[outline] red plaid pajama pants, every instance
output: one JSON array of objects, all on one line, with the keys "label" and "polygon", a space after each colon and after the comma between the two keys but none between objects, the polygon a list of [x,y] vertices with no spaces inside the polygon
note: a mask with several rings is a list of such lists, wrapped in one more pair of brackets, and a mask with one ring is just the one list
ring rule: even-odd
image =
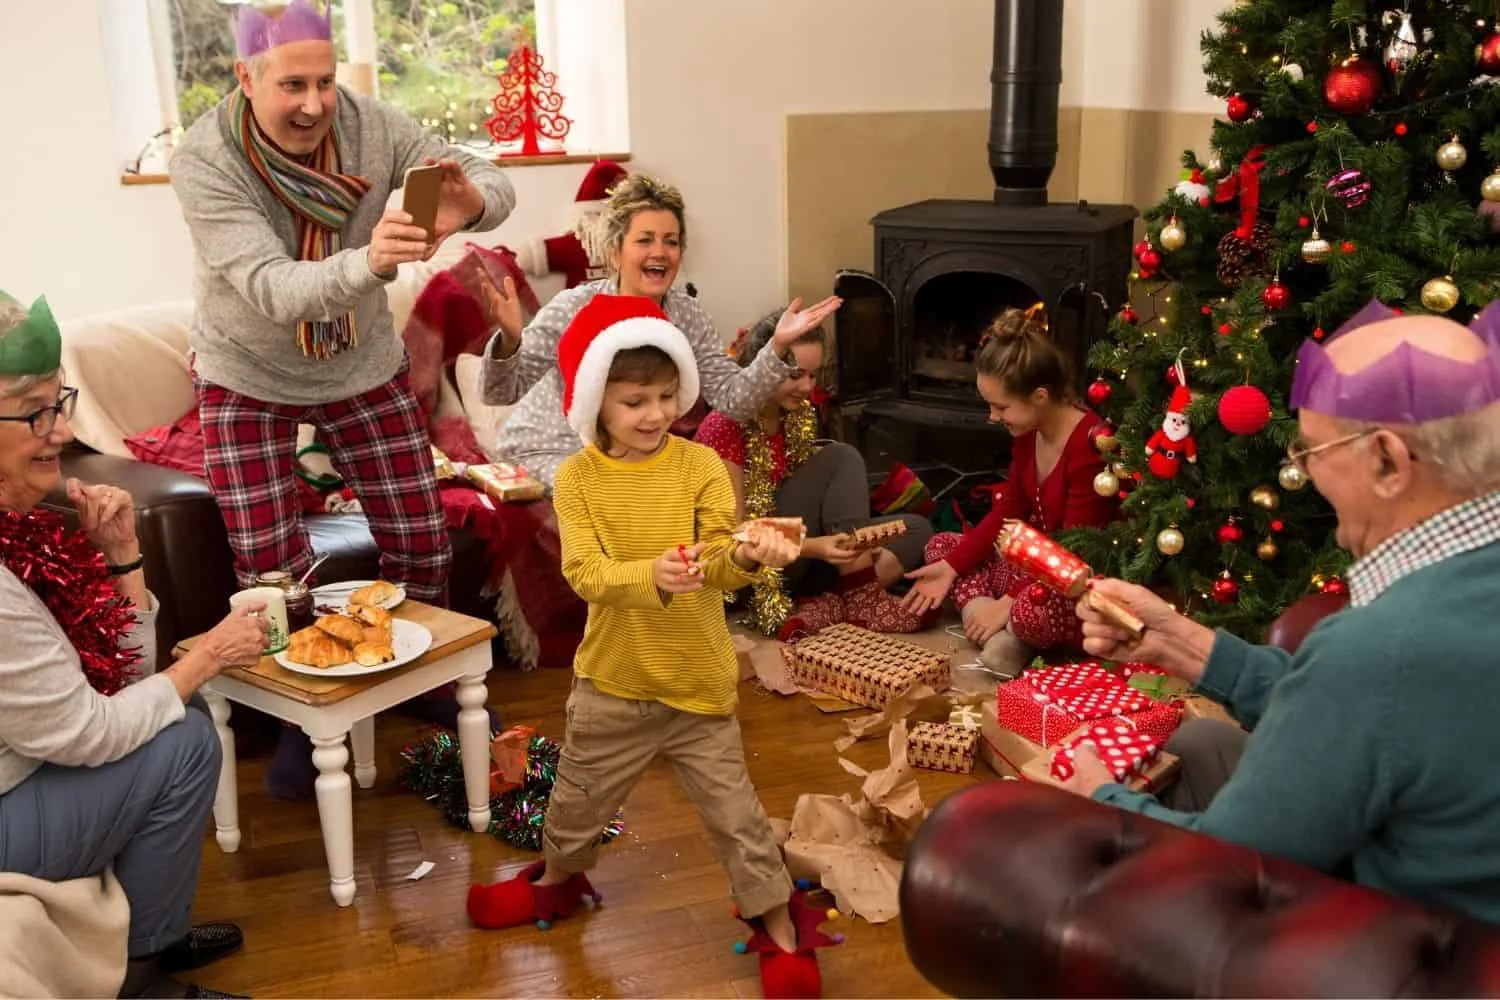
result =
[{"label": "red plaid pajama pants", "polygon": [[207,473],[226,526],[240,585],[249,587],[259,573],[282,568],[298,576],[312,564],[313,555],[301,514],[294,470],[297,428],[302,422],[316,427],[335,465],[360,502],[380,553],[380,577],[404,585],[411,598],[445,605],[452,557],[427,434],[404,366],[390,382],[352,398],[311,407],[258,401],[195,377],[204,439]]},{"label": "red plaid pajama pants", "polygon": [[[1008,628],[1021,641],[1038,650],[1047,650],[1059,647],[1079,648],[1082,641],[1082,624],[1076,613],[1076,601],[1047,588],[1042,600],[1035,600],[1030,592],[1036,579],[993,556],[970,573],[958,577],[951,588],[950,597],[959,610],[976,597],[1000,598],[1011,595],[1013,602]],[[943,559],[957,547],[962,537],[958,533],[947,532],[934,535],[925,548],[926,562],[931,563]]]}]

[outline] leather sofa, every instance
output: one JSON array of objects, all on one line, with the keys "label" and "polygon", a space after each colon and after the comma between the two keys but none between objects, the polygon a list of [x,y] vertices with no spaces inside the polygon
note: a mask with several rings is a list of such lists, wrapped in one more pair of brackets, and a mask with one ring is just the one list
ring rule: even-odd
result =
[{"label": "leather sofa", "polygon": [[[159,601],[157,639],[163,660],[178,640],[208,630],[228,613],[228,598],[238,589],[233,570],[233,558],[218,507],[206,480],[132,459],[102,454],[76,447],[63,454],[63,475],[123,487],[133,495],[147,584]],[[330,555],[316,573],[320,582],[375,578],[378,572],[378,551],[362,514],[319,514],[305,518],[314,551]],[[492,602],[480,597],[488,571],[485,544],[466,531],[450,532],[455,553],[450,585],[450,603],[455,610],[488,620],[493,615]],[[73,506],[58,492],[43,503],[73,519]]]},{"label": "leather sofa", "polygon": [[[1083,799],[1049,786],[997,779],[967,788],[939,802],[911,844],[899,893],[906,949],[918,970],[931,984],[953,996],[1500,996],[1500,929],[1466,917],[1426,908],[1283,860]],[[1269,641],[1293,650],[1316,621],[1345,602],[1344,596],[1319,595],[1295,605],[1268,632]]]}]

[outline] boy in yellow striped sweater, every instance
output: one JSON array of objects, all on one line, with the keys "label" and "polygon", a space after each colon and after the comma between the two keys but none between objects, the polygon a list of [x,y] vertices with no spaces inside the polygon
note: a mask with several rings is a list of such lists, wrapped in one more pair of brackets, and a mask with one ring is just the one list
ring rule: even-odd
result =
[{"label": "boy in yellow striped sweater", "polygon": [[725,620],[723,593],[751,584],[762,566],[784,567],[800,555],[800,544],[765,526],[750,525],[746,541],[734,540],[736,500],[725,469],[714,451],[670,434],[670,425],[698,396],[698,375],[691,346],[649,298],[599,295],[581,310],[558,343],[566,417],[587,447],[561,464],[553,495],[562,541],[563,573],[590,606],[585,634],[575,658],[575,681],[567,706],[567,734],[543,830],[544,859],[507,881],[470,888],[469,915],[481,927],[508,927],[570,915],[584,898],[600,899],[583,873],[594,866],[603,830],[649,763],[660,756],[670,761],[708,828],[716,853],[728,871],[739,914],[755,929],[748,948],[759,953],[765,996],[818,996],[820,984],[814,949],[834,942],[817,928],[824,914],[795,893],[770,826],[748,775],[736,715],[738,665]]}]

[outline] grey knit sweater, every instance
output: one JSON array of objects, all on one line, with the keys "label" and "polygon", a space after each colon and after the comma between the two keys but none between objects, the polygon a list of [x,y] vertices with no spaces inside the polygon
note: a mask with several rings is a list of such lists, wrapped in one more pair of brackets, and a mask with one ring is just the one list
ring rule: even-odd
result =
[{"label": "grey knit sweater", "polygon": [[[261,401],[302,405],[326,403],[364,393],[392,379],[405,353],[387,305],[384,280],[369,271],[366,248],[391,192],[401,185],[406,169],[421,165],[424,156],[456,158],[485,197],[485,209],[474,230],[498,227],[515,206],[515,193],[507,177],[491,162],[454,150],[393,107],[340,88],[338,110],[344,171],[372,182],[342,233],[342,251],[317,263],[298,260],[296,219],[253,170],[230,136],[227,99],[188,130],[170,163],[170,175],[194,243],[196,306],[189,337],[198,374],[207,381]],[[305,358],[296,341],[299,321],[327,319],[353,310],[359,345],[328,359]]]},{"label": "grey knit sweater", "polygon": [[156,662],[155,609],[137,610],[135,627],[127,634],[124,644],[140,648],[139,672],[149,675],[112,696],[101,695],[88,684],[76,652],[63,629],[39,598],[5,566],[0,565],[0,672],[0,795],[10,791],[44,763],[83,767],[99,766],[122,758],[183,717],[185,707],[169,677],[152,673]]}]

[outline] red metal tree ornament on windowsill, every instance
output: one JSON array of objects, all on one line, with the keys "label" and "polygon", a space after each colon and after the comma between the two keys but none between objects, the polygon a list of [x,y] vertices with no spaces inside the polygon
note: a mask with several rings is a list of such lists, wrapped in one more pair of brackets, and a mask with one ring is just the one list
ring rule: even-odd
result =
[{"label": "red metal tree ornament on windowsill", "polygon": [[485,122],[487,130],[495,142],[502,144],[522,141],[520,150],[502,153],[501,157],[560,155],[566,151],[562,148],[542,150],[539,138],[561,143],[569,133],[573,121],[560,113],[565,98],[556,90],[556,73],[544,70],[543,60],[527,39],[520,39],[511,54],[506,71],[497,77],[501,90],[491,101],[495,114]]}]

